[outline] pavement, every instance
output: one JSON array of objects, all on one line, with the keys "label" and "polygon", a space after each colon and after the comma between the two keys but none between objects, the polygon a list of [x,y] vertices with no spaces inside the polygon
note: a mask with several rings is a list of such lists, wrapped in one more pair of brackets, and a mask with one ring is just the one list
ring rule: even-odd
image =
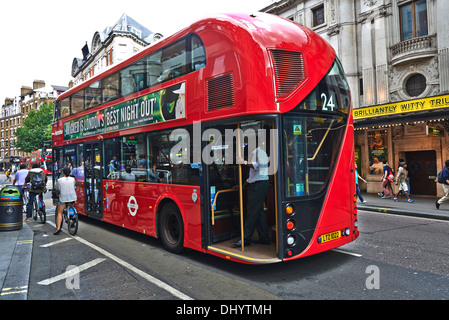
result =
[{"label": "pavement", "polygon": [[[20,230],[10,231],[0,231],[0,300],[27,300],[34,234],[27,222],[23,222],[23,226]],[[359,210],[371,211],[385,213],[436,219],[443,220],[449,220],[449,201],[441,205],[439,211],[435,206],[435,201],[439,198],[426,196],[410,196],[415,201],[409,204],[406,197],[400,197],[398,202],[388,199],[382,199],[376,194],[362,194],[367,203],[361,203],[358,198],[358,206]],[[47,213],[54,213],[55,208],[52,203],[51,199],[45,199]]]}]

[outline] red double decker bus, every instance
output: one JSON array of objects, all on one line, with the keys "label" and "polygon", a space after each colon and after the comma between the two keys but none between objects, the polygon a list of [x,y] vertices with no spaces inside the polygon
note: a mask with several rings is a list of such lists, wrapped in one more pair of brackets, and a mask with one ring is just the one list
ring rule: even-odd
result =
[{"label": "red double decker bus", "polygon": [[30,156],[29,159],[29,168],[31,168],[33,164],[37,164],[39,168],[42,168],[45,174],[48,175],[52,173],[52,149],[38,149],[40,150],[32,151]]},{"label": "red double decker bus", "polygon": [[[349,243],[358,237],[354,168],[353,126],[350,92],[342,67],[332,47],[315,33],[295,23],[269,14],[258,13],[254,15],[237,14],[216,16],[202,20],[154,44],[127,60],[61,95],[55,103],[55,121],[53,125],[54,178],[58,177],[61,167],[69,166],[77,180],[77,209],[81,214],[159,238],[167,250],[178,253],[185,247],[239,262],[256,264],[280,262],[318,253]],[[253,148],[263,149],[268,159],[267,168],[270,186],[263,207],[271,238],[270,244],[243,244],[235,249],[232,243],[244,236],[247,196],[244,184],[249,174],[245,159],[250,161]]]}]

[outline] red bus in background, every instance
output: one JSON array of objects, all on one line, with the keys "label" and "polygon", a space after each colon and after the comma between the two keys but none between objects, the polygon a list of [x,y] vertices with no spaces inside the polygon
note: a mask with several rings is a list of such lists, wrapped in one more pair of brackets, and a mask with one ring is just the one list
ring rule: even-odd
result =
[{"label": "red bus in background", "polygon": [[43,169],[46,175],[52,174],[52,149],[38,149],[40,150],[32,151],[28,161],[26,162],[30,165],[27,167],[32,168],[33,163],[34,164],[38,164],[39,168]]},{"label": "red bus in background", "polygon": [[[171,36],[161,40],[129,59],[64,93],[56,100],[53,133],[54,182],[60,173],[60,168],[68,166],[77,180],[78,211],[91,217],[159,238],[167,250],[178,253],[185,247],[239,262],[253,264],[272,263],[299,258],[336,248],[358,238],[354,164],[353,124],[350,91],[342,67],[331,46],[309,29],[279,17],[263,13],[252,15],[239,14],[219,15],[201,20]],[[249,159],[251,143],[264,150],[269,158],[269,174],[270,188],[264,203],[267,222],[271,229],[271,245],[253,244],[234,249],[230,243],[243,237],[246,208],[246,194],[243,184],[248,176],[248,169],[237,158]]]}]

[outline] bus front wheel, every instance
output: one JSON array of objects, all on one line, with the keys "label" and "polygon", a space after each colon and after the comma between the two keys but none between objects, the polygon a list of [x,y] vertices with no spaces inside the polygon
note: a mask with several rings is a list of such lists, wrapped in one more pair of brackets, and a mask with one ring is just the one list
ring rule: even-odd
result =
[{"label": "bus front wheel", "polygon": [[180,212],[176,205],[172,203],[167,203],[162,209],[160,216],[159,230],[161,241],[165,249],[170,252],[178,254],[182,252],[183,248],[184,236],[183,220]]}]

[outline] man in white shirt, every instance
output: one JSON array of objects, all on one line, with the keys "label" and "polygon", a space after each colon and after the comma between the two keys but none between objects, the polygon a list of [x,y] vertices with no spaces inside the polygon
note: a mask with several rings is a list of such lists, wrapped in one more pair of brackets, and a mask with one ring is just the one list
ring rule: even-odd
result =
[{"label": "man in white shirt", "polygon": [[75,188],[75,184],[76,182],[74,178],[69,176],[71,171],[69,168],[65,167],[62,171],[63,173],[63,177],[59,178],[56,184],[56,190],[59,191],[59,201],[57,209],[56,225],[57,229],[54,235],[58,235],[61,231],[62,223],[62,214],[67,202],[68,203],[75,202],[77,198]]},{"label": "man in white shirt", "polygon": [[[249,172],[249,176],[246,182],[247,186],[247,217],[245,222],[244,235],[245,247],[251,244],[254,231],[257,228],[259,239],[252,242],[262,244],[270,244],[269,230],[266,219],[264,208],[264,201],[270,187],[268,173],[269,158],[264,150],[258,147],[252,153],[250,162],[246,161],[238,161],[238,163],[248,166],[250,168]],[[241,240],[231,243],[235,247],[241,247]]]},{"label": "man in white shirt", "polygon": [[13,184],[14,185],[15,185],[17,181],[17,186],[23,195],[23,186],[25,183],[25,179],[27,176],[29,172],[28,171],[26,168],[26,164],[22,163],[20,166],[20,170],[16,172],[14,177]]}]

